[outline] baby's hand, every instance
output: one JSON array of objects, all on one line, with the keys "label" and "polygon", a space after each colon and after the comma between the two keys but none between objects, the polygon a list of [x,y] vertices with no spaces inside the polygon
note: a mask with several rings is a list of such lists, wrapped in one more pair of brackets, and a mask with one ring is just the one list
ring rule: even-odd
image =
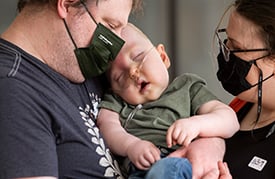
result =
[{"label": "baby's hand", "polygon": [[127,153],[127,154],[129,158],[136,167],[142,170],[146,170],[147,169],[154,163],[158,160],[160,159],[160,150],[152,143],[148,141],[142,140],[137,140],[139,141],[134,143],[128,148]]},{"label": "baby's hand", "polygon": [[174,122],[169,128],[167,132],[166,138],[167,144],[168,147],[172,147],[172,146],[177,144],[182,145],[186,147],[190,144],[192,140],[196,138],[199,134],[200,131],[198,122],[197,124],[196,121],[189,118],[184,118],[186,119],[181,119]]}]

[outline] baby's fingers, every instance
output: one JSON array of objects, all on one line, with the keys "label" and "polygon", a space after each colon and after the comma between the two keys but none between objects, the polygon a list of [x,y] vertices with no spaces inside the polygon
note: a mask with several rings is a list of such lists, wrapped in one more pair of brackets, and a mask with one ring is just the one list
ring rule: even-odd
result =
[{"label": "baby's fingers", "polygon": [[168,129],[166,136],[166,139],[167,145],[169,148],[172,147],[172,146],[174,142],[172,136],[174,128],[174,125],[171,125]]},{"label": "baby's fingers", "polygon": [[[167,146],[170,147],[174,146],[172,145],[180,144],[179,141],[180,140],[184,141],[185,137],[186,136],[180,136],[182,135],[181,133],[182,131],[177,127],[175,126],[177,125],[172,125],[168,130],[166,138],[167,142]],[[180,139],[178,138],[183,137]]]},{"label": "baby's fingers", "polygon": [[147,169],[158,160],[160,159],[160,152],[158,148],[154,149],[156,150],[153,149],[152,151],[152,149],[148,152],[144,154],[141,157],[139,161],[139,167],[137,167],[144,170]]}]

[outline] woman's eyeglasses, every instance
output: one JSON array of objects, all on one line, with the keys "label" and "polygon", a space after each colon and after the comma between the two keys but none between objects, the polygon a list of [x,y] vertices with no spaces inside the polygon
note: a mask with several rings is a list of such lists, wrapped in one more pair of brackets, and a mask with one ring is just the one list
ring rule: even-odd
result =
[{"label": "woman's eyeglasses", "polygon": [[215,33],[218,41],[218,43],[223,55],[226,62],[230,61],[229,60],[230,53],[233,53],[248,52],[262,51],[266,51],[269,49],[265,48],[249,49],[229,49],[226,45],[227,40],[226,29],[217,29]]}]

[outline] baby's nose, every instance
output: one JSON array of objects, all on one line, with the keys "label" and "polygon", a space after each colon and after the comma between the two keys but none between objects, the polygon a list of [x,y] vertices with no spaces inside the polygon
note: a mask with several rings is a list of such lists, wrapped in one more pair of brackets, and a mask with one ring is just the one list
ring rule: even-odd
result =
[{"label": "baby's nose", "polygon": [[137,80],[138,80],[140,73],[140,68],[139,70],[138,66],[132,66],[134,67],[130,68],[129,74],[130,78],[136,81]]}]

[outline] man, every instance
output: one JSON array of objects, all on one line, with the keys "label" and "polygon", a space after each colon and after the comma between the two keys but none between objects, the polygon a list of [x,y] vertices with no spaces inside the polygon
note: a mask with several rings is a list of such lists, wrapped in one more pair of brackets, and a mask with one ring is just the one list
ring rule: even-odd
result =
[{"label": "man", "polygon": [[[109,52],[111,56],[103,59],[97,56],[97,60],[112,60],[123,44],[122,40],[114,34],[120,34],[121,29],[127,24],[130,12],[139,6],[140,0],[90,0],[86,1],[72,0],[31,0],[19,0],[18,5],[19,14],[9,28],[1,35],[0,48],[0,88],[1,94],[0,111],[0,138],[1,144],[0,155],[0,178],[22,178],[26,177],[61,178],[117,178],[121,175],[116,163],[112,158],[102,139],[94,122],[97,111],[97,105],[103,92],[100,74],[103,72],[98,69],[93,69],[92,73],[84,68],[87,66],[92,69],[90,62],[84,55],[92,55],[98,53],[97,49],[104,51],[104,46],[99,38],[111,42],[116,49],[106,46],[105,52]],[[79,50],[88,46],[88,49]],[[100,35],[95,37],[95,32]],[[103,63],[100,67],[105,68]],[[81,62],[85,64],[80,66]]]}]

